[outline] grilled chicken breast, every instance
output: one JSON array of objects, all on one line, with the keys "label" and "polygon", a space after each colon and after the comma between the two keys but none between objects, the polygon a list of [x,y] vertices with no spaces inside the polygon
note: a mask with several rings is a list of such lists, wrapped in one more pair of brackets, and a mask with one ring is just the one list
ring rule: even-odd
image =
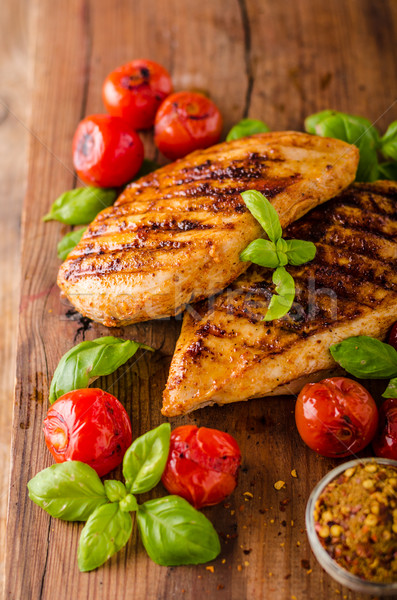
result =
[{"label": "grilled chicken breast", "polygon": [[263,321],[274,287],[271,280],[273,270],[252,266],[225,291],[216,297],[192,306],[186,314],[171,366],[163,403],[163,415],[175,416],[215,402],[221,404],[281,393],[295,393],[314,376],[317,380],[329,375],[329,370],[336,366],[328,350],[331,345],[348,337],[365,334],[382,339],[397,315],[397,183],[378,182],[371,184],[355,184],[325,205],[313,210],[286,230],[284,237],[314,241],[317,248],[316,258],[306,265],[287,268],[295,280],[297,294],[291,312],[281,319],[270,322]]},{"label": "grilled chicken breast", "polygon": [[57,284],[74,306],[84,315],[107,326],[127,325],[131,323],[178,314],[190,302],[218,292],[246,270],[249,264],[239,261],[239,254],[248,243],[262,234],[261,227],[248,211],[240,195],[242,191],[252,188],[264,192],[278,212],[282,226],[286,226],[315,206],[334,196],[354,180],[358,159],[358,149],[341,141],[292,132],[276,132],[263,134],[214,146],[206,150],[198,151],[131,184],[121,195],[113,207],[104,210],[98,215],[60,269]]}]

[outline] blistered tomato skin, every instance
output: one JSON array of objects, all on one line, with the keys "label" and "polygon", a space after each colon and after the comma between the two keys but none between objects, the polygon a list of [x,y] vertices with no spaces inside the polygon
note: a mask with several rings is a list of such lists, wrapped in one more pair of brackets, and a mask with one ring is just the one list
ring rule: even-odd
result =
[{"label": "blistered tomato skin", "polygon": [[376,456],[386,458],[397,460],[397,398],[391,398],[383,401],[380,407],[379,414],[379,427],[378,432],[372,444]]},{"label": "blistered tomato skin", "polygon": [[376,432],[378,423],[378,410],[372,397],[362,385],[350,379],[342,377],[334,377],[312,384],[307,384],[301,391],[298,397],[295,408],[295,418],[298,430],[304,442],[313,450],[326,457],[343,457],[360,451],[371,442]]},{"label": "blistered tomato skin", "polygon": [[135,130],[120,118],[107,115],[91,115],[82,120],[77,127],[73,140],[73,164],[80,179],[88,184],[100,187],[119,187],[131,181],[141,167],[144,156],[143,144]]},{"label": "blistered tomato skin", "polygon": [[135,129],[140,130],[148,129],[153,126],[156,113],[161,103],[172,91],[172,83],[171,78],[167,70],[156,62],[144,59],[137,59],[121,66],[110,73],[104,81],[102,92],[103,102],[109,114],[123,118]]},{"label": "blistered tomato skin", "polygon": [[202,94],[190,92],[179,92],[169,96],[161,105],[156,115],[155,124],[155,143],[159,149],[167,158],[174,160],[185,156],[195,150],[206,148],[218,142],[220,138],[222,129],[222,118],[219,110],[213,102]]},{"label": "blistered tomato skin", "polygon": [[236,488],[238,471],[241,461],[241,454],[236,440],[227,433],[203,427],[199,429],[195,426],[181,426],[174,430],[171,435],[169,457],[161,480],[169,493],[181,496],[197,508],[216,504],[224,500]]},{"label": "blistered tomato skin", "polygon": [[131,422],[123,406],[114,396],[100,389],[88,388],[73,391],[63,395],[51,406],[44,421],[43,428],[46,444],[49,450],[57,463],[73,460],[84,462],[91,466],[101,476],[107,474],[121,463],[125,452],[131,444],[132,440]]},{"label": "blistered tomato skin", "polygon": [[395,348],[397,351],[397,322],[395,322],[389,333],[388,340],[388,344],[389,344]]}]

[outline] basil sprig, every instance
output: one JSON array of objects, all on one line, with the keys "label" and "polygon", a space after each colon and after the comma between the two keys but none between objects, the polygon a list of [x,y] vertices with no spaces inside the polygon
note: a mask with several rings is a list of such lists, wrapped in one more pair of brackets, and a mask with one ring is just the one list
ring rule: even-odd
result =
[{"label": "basil sprig", "polygon": [[273,206],[261,192],[250,190],[241,194],[246,206],[265,231],[269,240],[260,238],[251,242],[240,254],[240,261],[250,261],[261,266],[276,269],[272,277],[276,293],[272,297],[264,320],[268,321],[280,318],[289,312],[292,306],[295,295],[295,286],[293,278],[284,268],[286,264],[300,265],[313,260],[316,253],[316,247],[311,241],[297,240],[283,240],[282,235],[282,229],[277,212]]},{"label": "basil sprig", "polygon": [[49,400],[51,404],[64,394],[70,391],[88,387],[91,379],[111,374],[133,356],[139,348],[154,350],[147,346],[131,340],[126,340],[110,336],[106,336],[90,341],[84,341],[75,346],[63,355],[54,373],[50,388]]},{"label": "basil sprig", "polygon": [[359,378],[374,379],[379,379],[392,378],[382,397],[397,397],[397,352],[394,347],[375,338],[367,336],[356,336],[347,339],[335,344],[330,347],[330,352],[334,360],[343,367],[346,371]]},{"label": "basil sprig", "polygon": [[57,252],[58,256],[61,260],[65,260],[68,255],[80,241],[84,232],[85,232],[86,228],[85,227],[78,229],[74,230],[66,234],[60,241],[57,246]]},{"label": "basil sprig", "polygon": [[262,121],[260,120],[245,118],[232,127],[228,134],[227,133],[226,141],[230,141],[235,140],[255,134],[260,133],[265,133],[270,131],[269,127]]},{"label": "basil sprig", "polygon": [[368,119],[332,110],[325,110],[307,117],[305,121],[305,128],[308,133],[339,139],[358,146],[360,158],[356,176],[356,181],[373,181],[379,178],[395,180],[397,166],[395,162],[379,164],[379,153],[387,159],[397,160],[397,120],[390,124],[384,136],[380,137],[379,131],[371,123]]},{"label": "basil sprig", "polygon": [[119,550],[125,546],[131,534],[133,522],[130,512],[136,512],[143,543],[151,559],[161,565],[171,566],[186,564],[198,564],[215,559],[221,550],[218,536],[210,521],[183,499],[177,496],[167,496],[139,504],[131,490],[150,491],[160,480],[169,453],[170,437],[170,425],[165,423],[138,438],[126,452],[123,462],[123,473],[126,479],[126,485],[119,481],[107,480],[103,484],[94,470],[86,464],[74,461],[54,465],[38,473],[28,484],[30,498],[52,516],[67,520],[87,521],[81,533],[78,548],[78,563],[80,571],[89,571],[98,567]]},{"label": "basil sprig", "polygon": [[113,189],[107,189],[90,186],[81,188],[77,188],[65,192],[59,196],[52,205],[49,213],[43,217],[43,221],[56,220],[69,225],[84,225],[90,223],[97,215],[102,210],[112,205],[116,199],[117,191]]}]

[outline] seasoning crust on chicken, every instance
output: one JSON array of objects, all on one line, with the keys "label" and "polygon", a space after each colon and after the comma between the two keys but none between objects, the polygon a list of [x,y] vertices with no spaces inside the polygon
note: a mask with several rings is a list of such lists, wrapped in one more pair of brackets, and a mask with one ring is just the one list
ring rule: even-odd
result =
[{"label": "seasoning crust on chicken", "polygon": [[246,208],[240,194],[247,189],[255,189],[265,194],[277,210],[283,228],[315,206],[333,197],[353,181],[358,163],[358,149],[341,141],[293,132],[273,132],[224,143],[191,154],[181,160],[160,169],[128,186],[113,206],[101,212],[86,231],[82,239],[60,268],[57,285],[80,313],[107,326],[117,326],[179,314],[191,301],[205,298],[222,290],[248,268],[249,263],[239,261],[239,254],[251,241],[263,234],[262,229]]},{"label": "seasoning crust on chicken", "polygon": [[396,318],[397,290],[397,182],[382,182],[370,184],[354,184],[336,198],[289,226],[283,237],[308,240],[316,243],[317,253],[313,261],[305,265],[287,268],[294,278],[297,292],[294,304],[289,314],[282,318],[271,322],[262,321],[275,288],[271,281],[272,270],[253,265],[226,290],[214,298],[193,306],[185,315],[181,333],[172,362],[163,402],[163,415],[176,416],[213,403],[224,404],[263,396],[297,392],[309,381],[322,379],[336,366],[329,352],[330,345],[352,336],[365,335],[383,339]]}]

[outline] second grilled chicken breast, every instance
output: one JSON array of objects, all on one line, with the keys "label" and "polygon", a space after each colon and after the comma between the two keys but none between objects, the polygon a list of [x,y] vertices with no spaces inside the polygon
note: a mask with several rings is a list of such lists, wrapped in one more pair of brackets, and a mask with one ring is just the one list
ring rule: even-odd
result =
[{"label": "second grilled chicken breast", "polygon": [[127,325],[131,323],[178,314],[190,301],[207,297],[221,290],[247,269],[248,263],[239,261],[239,254],[249,243],[264,232],[246,208],[240,194],[247,189],[256,189],[265,194],[275,207],[284,227],[317,205],[334,196],[353,181],[358,163],[358,149],[341,141],[293,132],[273,132],[225,143],[194,153],[147,176],[130,185],[121,195],[113,207],[104,210],[98,215],[60,269],[57,284],[74,306],[84,315],[107,326]]},{"label": "second grilled chicken breast", "polygon": [[320,379],[329,375],[328,370],[336,366],[329,352],[332,344],[352,336],[367,335],[382,339],[397,317],[397,182],[378,182],[373,184],[355,184],[324,206],[315,209],[287,229],[284,234],[286,238],[311,240],[316,244],[317,252],[314,261],[299,267],[286,267],[295,280],[296,298],[290,313],[281,319],[269,322],[263,321],[274,287],[271,280],[272,270],[253,266],[236,280],[229,289],[214,298],[190,307],[186,314],[171,366],[163,403],[163,415],[176,416],[213,403],[223,404],[262,396],[298,392],[308,380]]}]

